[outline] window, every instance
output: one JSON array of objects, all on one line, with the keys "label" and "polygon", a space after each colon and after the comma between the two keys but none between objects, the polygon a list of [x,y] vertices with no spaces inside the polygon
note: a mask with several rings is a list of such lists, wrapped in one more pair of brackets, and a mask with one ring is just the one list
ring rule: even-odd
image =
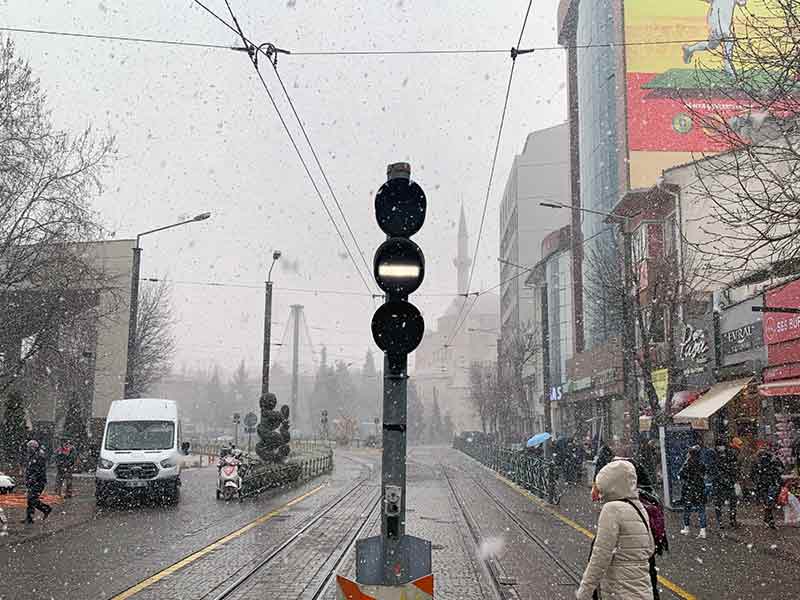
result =
[{"label": "window", "polygon": [[174,436],[175,428],[174,423],[167,421],[118,421],[120,422],[109,422],[106,441],[106,449],[118,451],[145,450],[159,450],[172,448],[174,444]]},{"label": "window", "polygon": [[648,257],[648,247],[647,224],[641,224],[632,234],[632,258],[634,263],[638,263]]},{"label": "window", "polygon": [[664,226],[664,250],[665,256],[670,256],[677,249],[678,239],[678,231],[676,215],[674,213],[666,219]]}]

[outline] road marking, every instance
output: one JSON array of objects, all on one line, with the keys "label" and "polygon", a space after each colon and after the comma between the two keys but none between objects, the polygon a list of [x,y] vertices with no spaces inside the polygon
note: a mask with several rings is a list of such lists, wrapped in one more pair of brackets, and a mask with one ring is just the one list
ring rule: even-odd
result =
[{"label": "road marking", "polygon": [[[595,535],[590,531],[578,523],[547,505],[544,501],[525,489],[513,482],[492,471],[489,471],[499,480],[522,495],[534,502],[544,511],[590,539],[594,539]],[[663,586],[679,597],[685,600],[699,600],[696,596],[664,577],[659,575],[658,580]]]},{"label": "road marking", "polygon": [[323,484],[302,495],[295,498],[278,508],[261,516],[237,530],[213,542],[207,546],[195,552],[119,594],[111,598],[111,600],[126,600],[170,575],[178,571],[231,541],[239,537],[250,530],[282,513],[287,509],[324,489],[327,485]]}]

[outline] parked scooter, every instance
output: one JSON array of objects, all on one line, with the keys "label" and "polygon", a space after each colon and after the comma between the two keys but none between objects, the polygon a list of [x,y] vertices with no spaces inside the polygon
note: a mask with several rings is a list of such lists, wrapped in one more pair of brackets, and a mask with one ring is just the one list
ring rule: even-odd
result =
[{"label": "parked scooter", "polygon": [[239,471],[241,463],[238,457],[232,454],[228,454],[221,458],[218,471],[218,483],[216,493],[216,499],[224,498],[227,501],[238,498],[240,502],[243,500],[241,488],[242,484],[242,480]]}]

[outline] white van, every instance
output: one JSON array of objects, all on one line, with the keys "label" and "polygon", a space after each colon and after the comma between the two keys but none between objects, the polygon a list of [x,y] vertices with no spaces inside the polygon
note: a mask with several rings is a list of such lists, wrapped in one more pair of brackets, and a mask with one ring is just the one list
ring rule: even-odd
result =
[{"label": "white van", "polygon": [[178,502],[180,487],[180,453],[188,453],[188,445],[181,445],[181,431],[177,407],[173,400],[142,398],[113,401],[107,417],[96,473],[96,502],[101,505],[106,504],[112,497],[134,492],[146,492],[174,503]]}]

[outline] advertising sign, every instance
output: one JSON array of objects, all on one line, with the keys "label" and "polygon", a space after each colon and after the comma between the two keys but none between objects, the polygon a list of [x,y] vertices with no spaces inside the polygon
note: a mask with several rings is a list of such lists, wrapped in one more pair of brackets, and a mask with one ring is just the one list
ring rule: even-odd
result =
[{"label": "advertising sign", "polygon": [[723,356],[728,356],[756,348],[763,346],[762,322],[758,321],[737,328],[729,331],[725,331],[721,332],[721,348]]},{"label": "advertising sign", "polygon": [[651,372],[652,382],[657,396],[659,400],[660,405],[664,406],[667,394],[668,384],[668,376],[669,372],[668,369],[658,369]]},{"label": "advertising sign", "polygon": [[[767,350],[768,365],[774,366],[800,362],[800,314],[772,312],[765,312],[763,316],[763,337]],[[800,280],[796,280],[773,290],[768,291],[765,296],[765,305],[771,307],[784,307],[791,308],[800,307]]]},{"label": "advertising sign", "polygon": [[[693,153],[714,153],[726,149],[714,135],[694,121],[717,115],[726,119],[748,112],[746,108],[731,98],[731,83],[736,81],[732,74],[736,67],[735,44],[727,40],[736,34],[738,24],[742,31],[748,10],[759,16],[769,14],[765,4],[772,0],[624,0],[624,12],[626,51],[627,114],[631,188],[652,186],[664,168],[694,161]],[[732,54],[728,59],[721,58],[726,53]]]}]

